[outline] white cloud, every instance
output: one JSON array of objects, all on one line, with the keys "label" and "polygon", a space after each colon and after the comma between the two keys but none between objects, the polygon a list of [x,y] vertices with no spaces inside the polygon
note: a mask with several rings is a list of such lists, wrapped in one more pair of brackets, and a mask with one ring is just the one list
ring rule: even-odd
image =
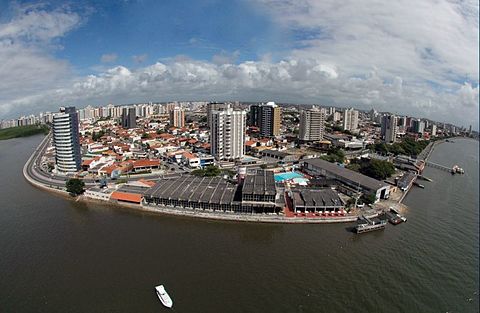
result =
[{"label": "white cloud", "polygon": [[[363,77],[347,77],[330,66],[313,59],[287,60],[274,63],[246,61],[237,65],[231,64],[216,65],[212,63],[180,58],[167,63],[157,63],[143,68],[131,69],[121,66],[114,67],[100,74],[81,78],[68,87],[41,93],[34,97],[19,98],[14,101],[17,106],[37,104],[67,103],[84,105],[88,103],[128,103],[138,101],[158,101],[171,99],[184,100],[228,100],[263,101],[269,98],[278,102],[307,103],[342,106],[354,106],[365,109],[375,108],[401,114],[408,113],[431,118],[441,121],[446,120],[478,125],[475,112],[478,108],[478,87],[474,88],[468,84],[463,85],[453,92],[438,92],[426,85],[405,85],[402,78],[396,77],[390,81],[383,80],[375,69]],[[464,110],[457,109],[459,102],[464,104]],[[472,112],[465,116],[465,111]]]},{"label": "white cloud", "polygon": [[[353,1],[341,2],[330,0],[315,1],[311,0],[260,0],[262,9],[269,13],[283,31],[295,34],[297,48],[284,54],[283,60],[274,62],[268,52],[258,61],[236,62],[240,52],[222,52],[212,57],[212,61],[196,61],[185,55],[176,56],[148,66],[132,69],[120,66],[102,70],[99,74],[63,80],[65,84],[59,84],[60,77],[68,77],[68,65],[49,57],[44,50],[30,47],[17,56],[16,63],[8,67],[18,81],[27,80],[27,87],[23,90],[12,80],[0,78],[0,113],[25,110],[36,105],[35,111],[48,108],[55,109],[61,104],[85,105],[89,103],[104,104],[109,102],[128,103],[139,101],[185,100],[233,100],[256,101],[274,100],[278,102],[307,103],[342,106],[354,106],[364,109],[375,108],[400,114],[409,114],[478,127],[478,4],[472,1],[454,2],[426,0],[421,2],[406,0],[398,2],[372,1],[365,2]],[[56,26],[57,31],[47,31],[34,35],[27,35],[16,27],[0,25],[0,34],[11,34],[0,38],[0,60],[8,53],[13,56],[26,45],[26,38],[50,38],[46,34],[62,34],[78,25],[70,23],[74,19],[58,18],[52,20],[64,22],[47,24]],[[12,33],[22,40],[20,46],[8,40]],[[196,45],[202,40],[192,37],[189,44]],[[136,63],[145,62],[144,56],[135,56]],[[29,83],[29,70],[35,73]],[[9,73],[2,68],[0,73]],[[46,77],[45,82],[37,77]],[[67,12],[51,14],[72,14]]]},{"label": "white cloud", "polygon": [[50,56],[54,40],[80,25],[81,21],[79,16],[63,8],[48,12],[40,5],[16,6],[15,15],[9,22],[0,24],[0,70],[0,116],[14,109],[15,100],[28,95],[35,95],[60,86],[71,77],[70,67],[66,61],[56,59]]},{"label": "white cloud", "polygon": [[116,61],[118,57],[117,54],[113,53],[109,54],[103,54],[101,57],[101,62],[104,63],[112,63]]}]

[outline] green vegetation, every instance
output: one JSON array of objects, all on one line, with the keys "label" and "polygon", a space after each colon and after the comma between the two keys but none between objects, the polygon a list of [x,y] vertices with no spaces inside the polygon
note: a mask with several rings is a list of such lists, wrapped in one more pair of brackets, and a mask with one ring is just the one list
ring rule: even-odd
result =
[{"label": "green vegetation", "polygon": [[393,164],[387,161],[373,159],[367,160],[361,159],[363,160],[355,160],[347,166],[348,169],[356,171],[361,173],[367,176],[380,180],[386,179],[395,173],[395,169]]},{"label": "green vegetation", "polygon": [[75,196],[80,194],[83,193],[85,185],[85,183],[81,180],[77,178],[73,178],[66,181],[66,189],[71,195]]},{"label": "green vegetation", "polygon": [[333,163],[337,162],[338,163],[343,163],[345,158],[345,155],[342,149],[338,148],[332,148],[328,150],[327,155],[324,155],[320,157],[320,158],[329,162]]},{"label": "green vegetation", "polygon": [[373,194],[364,194],[363,196],[362,194],[361,201],[364,203],[368,205],[374,203],[376,199],[376,196]]},{"label": "green vegetation", "polygon": [[98,132],[93,132],[92,138],[95,142],[96,141],[101,138],[101,137],[105,135],[105,132],[102,130]]},{"label": "green vegetation", "polygon": [[222,170],[216,166],[210,165],[202,169],[198,169],[191,172],[192,175],[199,176],[208,176],[206,177],[219,176],[222,172]]},{"label": "green vegetation", "polygon": [[429,141],[423,140],[425,141],[416,141],[410,138],[405,138],[402,142],[389,145],[383,143],[379,143],[369,147],[370,149],[383,154],[391,153],[395,155],[400,155],[398,154],[407,155],[417,155],[428,145]]},{"label": "green vegetation", "polygon": [[22,126],[3,129],[0,129],[0,140],[4,140],[21,137],[26,137],[34,135],[43,133],[44,134],[48,134],[49,130],[49,127],[45,125],[29,125],[27,126]]}]

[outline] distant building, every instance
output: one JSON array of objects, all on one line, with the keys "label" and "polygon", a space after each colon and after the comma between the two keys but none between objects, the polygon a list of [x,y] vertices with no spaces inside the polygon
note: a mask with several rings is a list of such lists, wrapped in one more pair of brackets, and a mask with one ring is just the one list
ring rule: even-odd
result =
[{"label": "distant building", "polygon": [[75,172],[81,169],[81,159],[78,124],[79,125],[78,115],[74,107],[67,107],[65,108],[61,107],[59,113],[54,114],[53,119],[53,142],[55,149],[55,153],[56,169],[61,172]]},{"label": "distant building", "polygon": [[433,137],[437,135],[437,126],[434,124],[432,124],[431,131],[431,136],[433,136]]},{"label": "distant building", "polygon": [[175,107],[170,113],[170,125],[179,128],[183,128],[185,125],[185,113],[184,109],[177,107]]},{"label": "distant building", "polygon": [[300,118],[299,139],[303,141],[319,141],[323,140],[325,123],[325,115],[324,111],[316,109],[312,109],[308,110],[302,110],[300,114]]},{"label": "distant building", "polygon": [[126,107],[128,108],[123,108],[122,113],[122,127],[127,129],[136,128],[136,111],[135,107]]},{"label": "distant building", "polygon": [[411,129],[412,127],[412,132],[419,133],[419,134],[423,134],[424,130],[425,130],[425,126],[424,122],[419,119],[413,119]]},{"label": "distant building", "polygon": [[343,119],[343,129],[345,130],[352,131],[356,131],[358,128],[358,111],[357,111],[352,108],[350,109],[346,109],[344,110]]},{"label": "distant building", "polygon": [[389,143],[393,143],[396,141],[397,127],[397,117],[393,115],[387,114],[382,117],[381,130],[381,136],[384,142]]},{"label": "distant building", "polygon": [[230,108],[220,111],[212,111],[211,118],[212,117],[210,134],[211,154],[218,160],[232,160],[242,158],[245,152],[245,139],[246,117],[246,111],[235,110]]},{"label": "distant building", "polygon": [[252,126],[256,126],[260,128],[260,135],[264,137],[274,137],[280,135],[281,117],[281,108],[273,102],[268,102],[267,104],[253,105],[250,108],[250,123]]}]

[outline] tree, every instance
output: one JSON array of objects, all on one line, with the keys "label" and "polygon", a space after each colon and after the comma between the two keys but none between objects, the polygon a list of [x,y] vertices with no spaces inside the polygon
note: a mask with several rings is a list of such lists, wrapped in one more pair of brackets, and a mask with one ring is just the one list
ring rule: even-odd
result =
[{"label": "tree", "polygon": [[192,175],[198,176],[202,176],[211,177],[220,175],[222,172],[222,170],[216,166],[210,165],[202,169],[198,169],[191,172]]},{"label": "tree", "polygon": [[105,132],[102,130],[98,132],[93,132],[92,139],[92,140],[96,141],[102,137],[103,135],[104,137]]},{"label": "tree", "polygon": [[363,194],[361,198],[362,202],[368,205],[374,203],[376,199],[376,198],[375,194]]},{"label": "tree", "polygon": [[395,173],[395,169],[392,163],[386,161],[373,159],[369,161],[371,162],[366,162],[362,163],[360,170],[361,173],[376,179],[382,180],[387,178],[391,176],[391,175]]},{"label": "tree", "polygon": [[73,178],[66,181],[66,191],[75,196],[76,196],[84,192],[85,183],[81,180],[77,178]]}]

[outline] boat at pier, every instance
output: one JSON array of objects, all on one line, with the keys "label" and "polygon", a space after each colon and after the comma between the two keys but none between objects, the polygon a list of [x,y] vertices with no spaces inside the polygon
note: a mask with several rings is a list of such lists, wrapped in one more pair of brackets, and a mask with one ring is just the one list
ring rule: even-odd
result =
[{"label": "boat at pier", "polygon": [[362,216],[358,217],[357,224],[355,228],[356,233],[358,234],[362,233],[367,232],[384,229],[386,226],[387,221],[383,219],[375,218],[370,219],[362,215]]},{"label": "boat at pier", "polygon": [[166,291],[163,285],[158,285],[160,286],[156,286],[155,288],[157,295],[161,302],[165,307],[170,308],[173,306],[173,302],[172,300]]},{"label": "boat at pier", "polygon": [[451,173],[454,174],[464,174],[464,170],[460,167],[458,165],[454,165],[452,168]]},{"label": "boat at pier", "polygon": [[[396,225],[402,222],[406,222],[407,220],[407,218],[399,214],[399,212],[392,207],[390,207],[388,212],[386,212],[387,217],[389,221],[390,222],[395,225]],[[391,220],[390,218],[391,216]]]}]

